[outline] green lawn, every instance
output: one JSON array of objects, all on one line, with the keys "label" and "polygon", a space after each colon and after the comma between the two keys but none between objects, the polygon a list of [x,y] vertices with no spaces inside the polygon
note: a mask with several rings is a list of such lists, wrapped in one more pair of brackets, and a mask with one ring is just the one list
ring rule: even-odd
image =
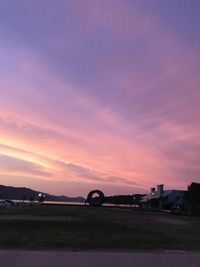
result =
[{"label": "green lawn", "polygon": [[0,248],[44,249],[93,250],[156,250],[160,249],[171,250],[200,250],[200,217],[188,217],[159,213],[136,212],[134,211],[130,212],[122,210],[107,208],[77,207],[73,206],[41,206],[41,207],[5,209],[0,209]]}]

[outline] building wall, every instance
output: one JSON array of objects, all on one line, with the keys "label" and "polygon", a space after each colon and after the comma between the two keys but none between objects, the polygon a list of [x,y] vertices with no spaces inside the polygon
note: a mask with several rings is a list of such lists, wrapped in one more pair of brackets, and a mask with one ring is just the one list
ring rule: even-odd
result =
[{"label": "building wall", "polygon": [[177,206],[182,204],[184,192],[185,191],[173,190],[172,191],[168,196],[168,198],[167,202],[170,203],[171,203],[172,207],[173,208],[177,208]]}]

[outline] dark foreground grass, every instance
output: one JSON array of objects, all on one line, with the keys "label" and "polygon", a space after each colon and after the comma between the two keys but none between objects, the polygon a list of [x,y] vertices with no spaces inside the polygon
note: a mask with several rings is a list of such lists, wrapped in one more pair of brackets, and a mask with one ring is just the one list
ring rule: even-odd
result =
[{"label": "dark foreground grass", "polygon": [[194,217],[185,217],[159,213],[129,212],[121,210],[114,210],[106,208],[76,207],[56,206],[41,206],[41,207],[10,209],[0,210],[0,248],[25,249],[45,249],[94,250],[157,250],[161,249],[168,250],[200,250],[200,218]]}]

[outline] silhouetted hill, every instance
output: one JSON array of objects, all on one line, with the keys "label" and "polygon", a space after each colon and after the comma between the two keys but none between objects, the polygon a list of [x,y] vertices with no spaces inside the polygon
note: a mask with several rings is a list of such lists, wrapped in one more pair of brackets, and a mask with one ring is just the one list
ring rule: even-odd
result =
[{"label": "silhouetted hill", "polygon": [[61,196],[57,196],[46,193],[33,190],[29,188],[23,187],[16,187],[0,185],[0,198],[5,199],[11,199],[18,200],[22,200],[23,198],[29,200],[30,198],[34,198],[36,201],[38,198],[38,194],[40,193],[46,195],[45,200],[50,201],[55,201],[74,202],[84,202],[84,198],[82,197],[73,197]]}]

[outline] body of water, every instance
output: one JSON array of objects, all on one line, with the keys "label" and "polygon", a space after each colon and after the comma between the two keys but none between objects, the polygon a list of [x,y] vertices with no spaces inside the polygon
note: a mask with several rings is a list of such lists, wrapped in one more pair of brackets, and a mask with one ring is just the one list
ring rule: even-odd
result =
[{"label": "body of water", "polygon": [[[83,202],[72,202],[56,201],[44,201],[43,204],[56,205],[70,205],[85,206],[85,203]],[[118,204],[114,204],[104,203],[103,206],[106,207],[138,207],[138,205],[134,205]],[[27,200],[24,201],[18,200],[13,200],[14,202],[21,203],[27,203],[27,204],[31,202]],[[38,204],[38,201],[33,201],[32,203]],[[87,202],[87,206],[89,205]]]}]

